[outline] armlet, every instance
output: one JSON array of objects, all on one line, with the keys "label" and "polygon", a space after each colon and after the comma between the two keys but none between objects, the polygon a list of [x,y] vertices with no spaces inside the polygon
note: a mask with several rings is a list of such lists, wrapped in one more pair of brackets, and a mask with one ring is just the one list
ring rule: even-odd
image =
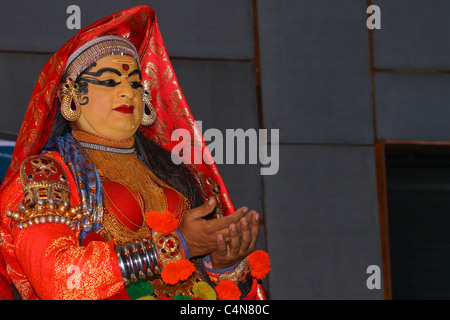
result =
[{"label": "armlet", "polygon": [[75,230],[77,222],[83,219],[84,215],[79,206],[70,206],[70,186],[64,169],[62,165],[52,157],[43,155],[38,155],[27,158],[22,164],[20,171],[20,178],[24,193],[24,199],[19,205],[17,211],[8,211],[7,214],[15,223],[21,229],[44,223],[60,223],[68,226]]}]

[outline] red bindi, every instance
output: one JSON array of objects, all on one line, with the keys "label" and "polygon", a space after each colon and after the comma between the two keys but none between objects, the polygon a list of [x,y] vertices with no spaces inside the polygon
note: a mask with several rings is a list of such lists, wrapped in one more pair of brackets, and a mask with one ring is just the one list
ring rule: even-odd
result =
[{"label": "red bindi", "polygon": [[128,71],[129,69],[129,65],[127,64],[122,64],[122,66],[123,70]]}]

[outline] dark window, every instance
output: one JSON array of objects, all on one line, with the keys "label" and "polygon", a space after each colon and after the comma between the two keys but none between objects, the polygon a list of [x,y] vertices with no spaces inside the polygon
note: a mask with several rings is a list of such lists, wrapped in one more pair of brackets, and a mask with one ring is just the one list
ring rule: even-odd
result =
[{"label": "dark window", "polygon": [[387,185],[389,236],[391,265],[392,299],[450,299],[450,146],[436,147],[386,146],[386,173]]}]

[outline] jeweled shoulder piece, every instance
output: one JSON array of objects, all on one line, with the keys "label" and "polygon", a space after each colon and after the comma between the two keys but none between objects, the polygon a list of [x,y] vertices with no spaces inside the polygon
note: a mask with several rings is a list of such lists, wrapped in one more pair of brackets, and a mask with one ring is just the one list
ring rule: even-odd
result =
[{"label": "jeweled shoulder piece", "polygon": [[62,203],[70,201],[70,189],[65,172],[62,166],[55,160],[52,157],[43,155],[36,155],[38,156],[33,156],[24,161],[21,167],[21,181],[24,191],[24,206],[32,206],[40,200],[45,201],[52,199],[53,201]]},{"label": "jeweled shoulder piece", "polygon": [[78,206],[70,206],[70,188],[67,176],[61,164],[51,157],[43,155],[37,155],[29,158],[23,162],[20,173],[20,177],[24,193],[24,200],[20,203],[17,211],[8,211],[6,216],[11,217],[19,228],[26,228],[34,225],[46,223],[62,223],[74,229],[76,228],[76,223],[84,218],[84,215]]}]

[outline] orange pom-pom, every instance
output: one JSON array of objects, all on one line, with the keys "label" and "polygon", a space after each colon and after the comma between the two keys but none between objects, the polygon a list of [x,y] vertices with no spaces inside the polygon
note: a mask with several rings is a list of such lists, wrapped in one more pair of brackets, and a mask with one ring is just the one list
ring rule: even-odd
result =
[{"label": "orange pom-pom", "polygon": [[195,270],[195,267],[193,263],[186,259],[182,259],[177,261],[168,263],[169,264],[165,265],[161,273],[161,276],[164,282],[170,285],[174,285],[180,281],[186,280],[192,275]]},{"label": "orange pom-pom", "polygon": [[155,211],[149,211],[146,216],[145,220],[148,226],[153,230],[157,232],[168,233],[172,232],[176,230],[178,226],[178,221],[173,215],[173,214],[168,211],[162,213]]},{"label": "orange pom-pom", "polygon": [[219,282],[215,289],[216,292],[219,300],[239,300],[241,295],[240,289],[238,287],[232,280],[226,280]]},{"label": "orange pom-pom", "polygon": [[255,278],[259,279],[263,279],[271,269],[270,268],[270,261],[268,253],[265,252],[261,250],[259,250],[252,252],[249,256],[249,261],[251,268],[251,275]]}]

